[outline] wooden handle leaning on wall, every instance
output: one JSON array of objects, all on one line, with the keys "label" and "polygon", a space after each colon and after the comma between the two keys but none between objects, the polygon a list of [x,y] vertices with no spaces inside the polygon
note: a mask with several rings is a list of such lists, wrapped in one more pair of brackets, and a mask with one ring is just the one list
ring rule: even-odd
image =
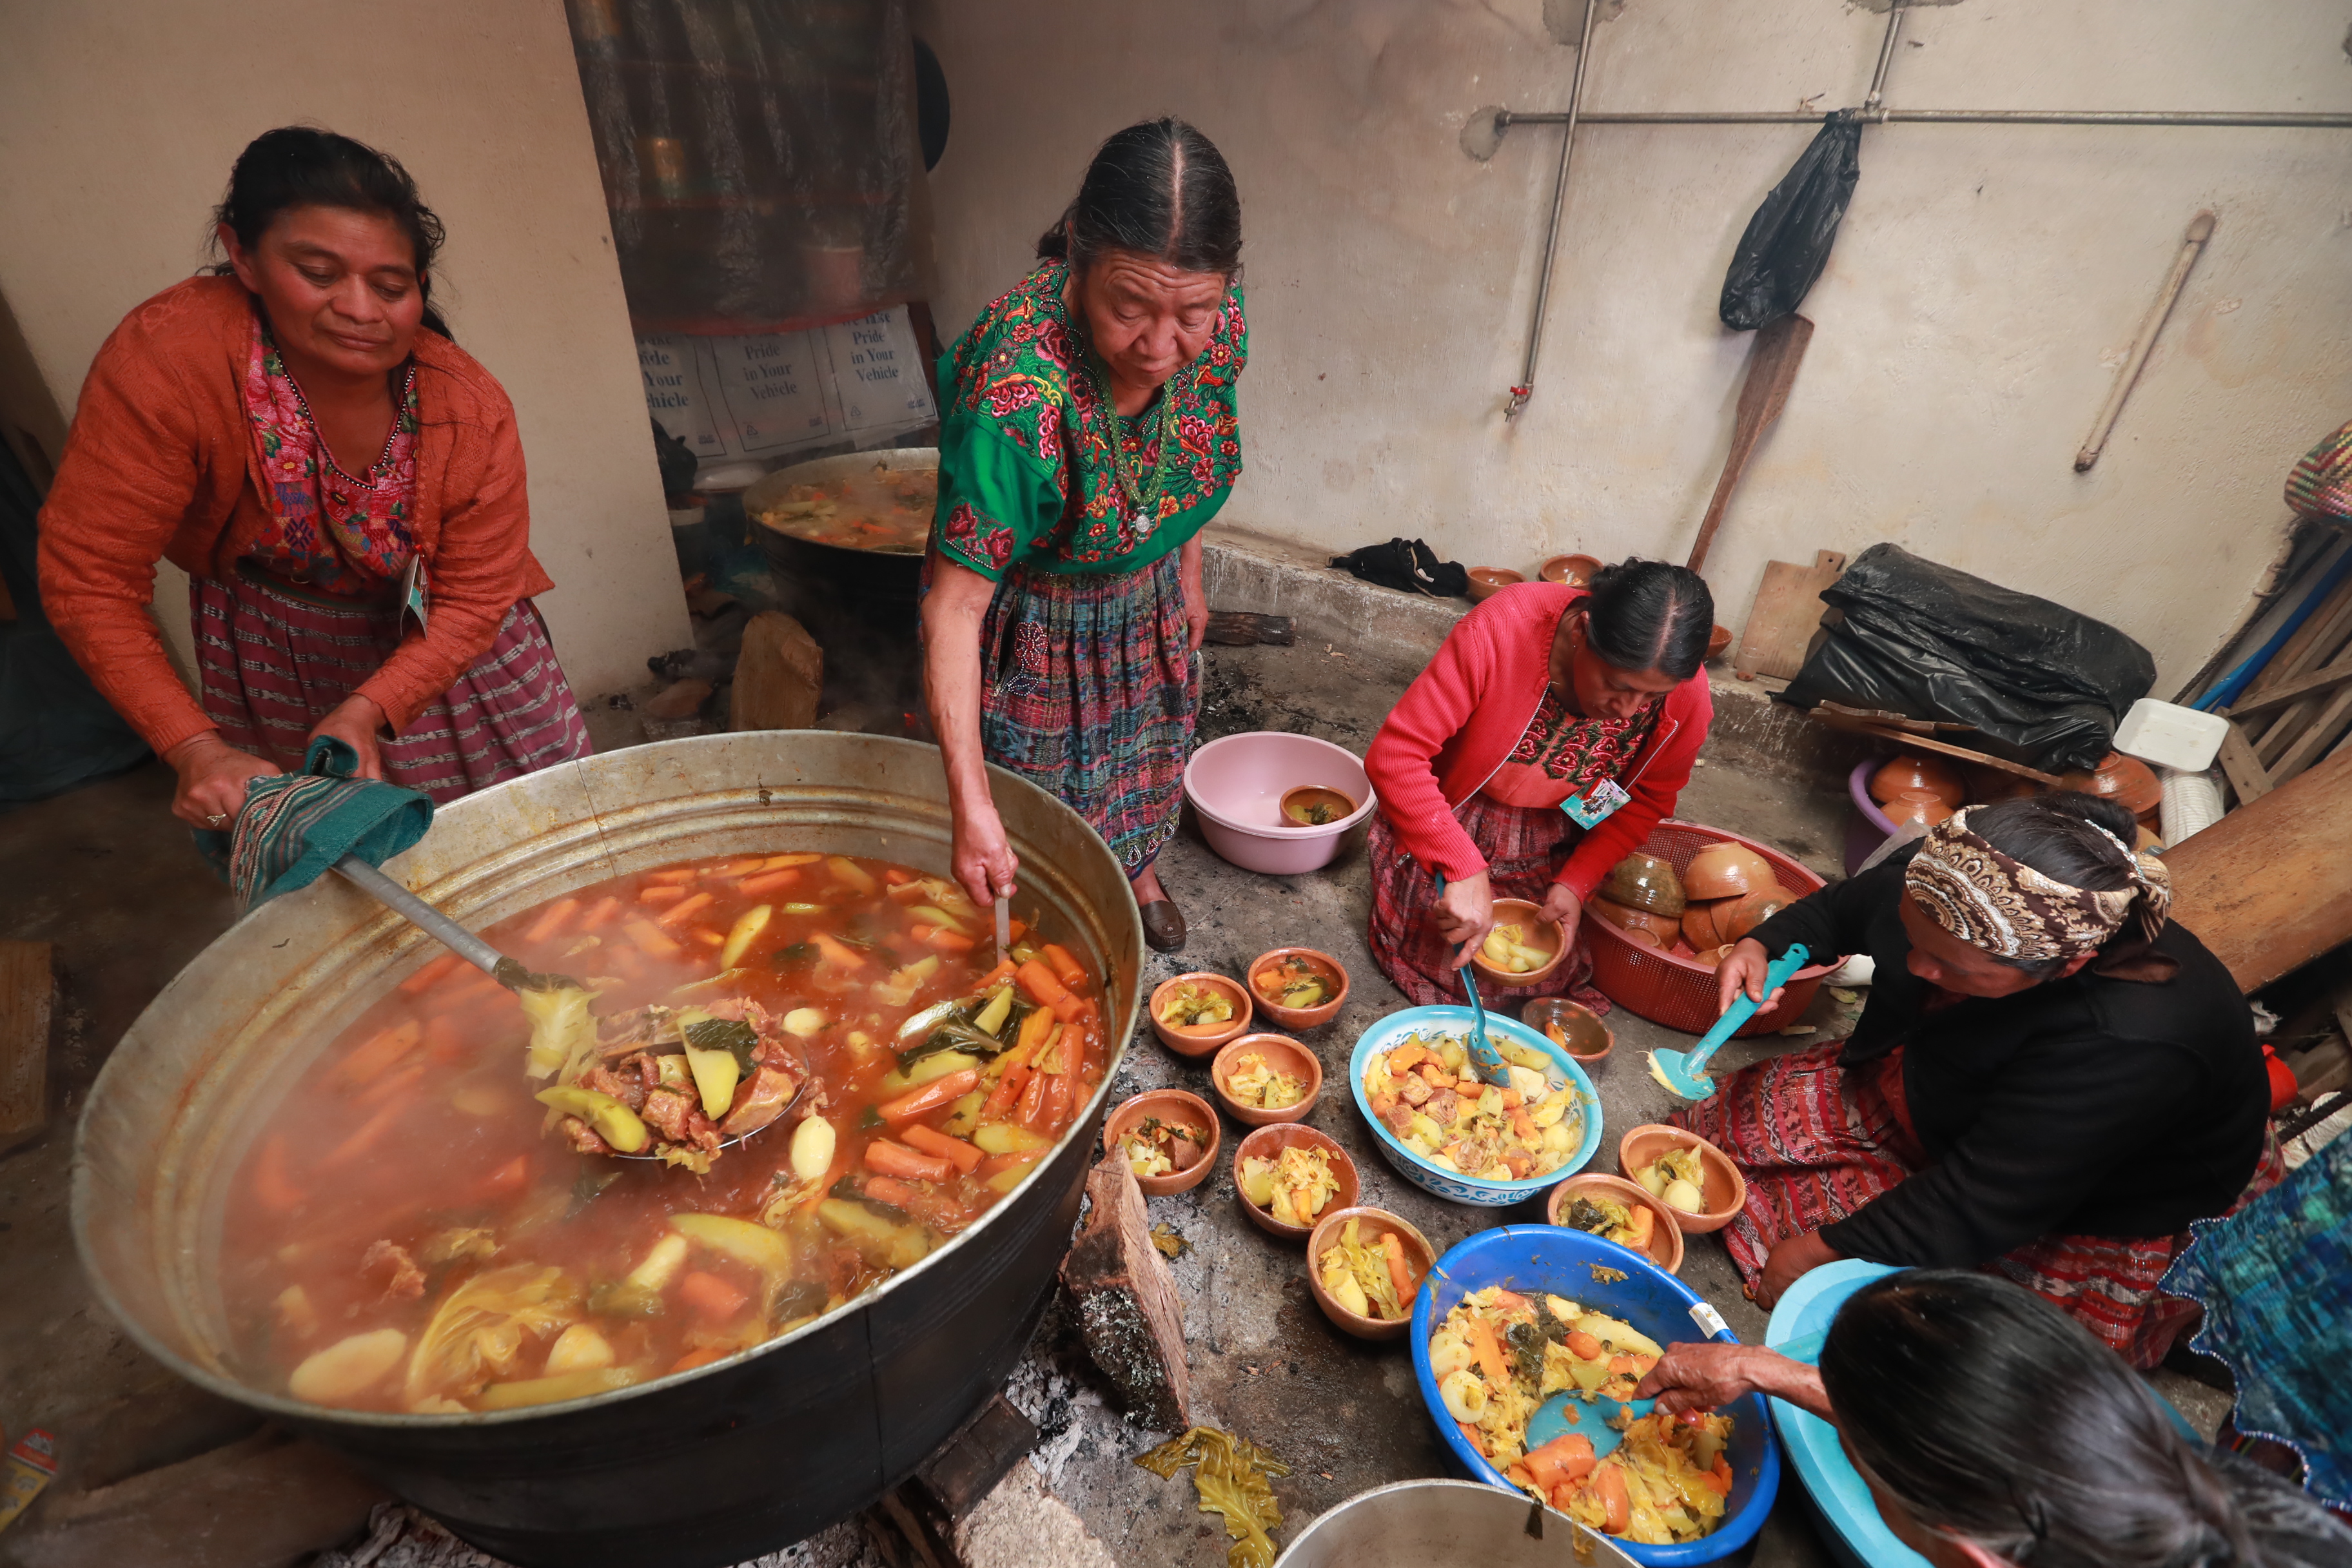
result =
[{"label": "wooden handle leaning on wall", "polygon": [[1687,563],[1689,570],[1701,572],[1733,490],[1764,430],[1780,416],[1814,329],[1811,320],[1793,312],[1767,323],[1756,331],[1738,405],[1731,445]]},{"label": "wooden handle leaning on wall", "polygon": [[2095,464],[2113,428],[2192,268],[2213,231],[2216,221],[2211,212],[2200,212],[2189,224],[2169,275],[2146,316],[2088,437],[2074,460],[2074,472],[2084,472]]}]

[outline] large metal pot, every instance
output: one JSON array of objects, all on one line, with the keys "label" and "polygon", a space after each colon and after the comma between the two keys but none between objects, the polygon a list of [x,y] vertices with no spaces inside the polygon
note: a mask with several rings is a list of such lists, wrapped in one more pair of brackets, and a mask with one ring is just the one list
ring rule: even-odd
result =
[{"label": "large metal pot", "polygon": [[920,579],[921,552],[901,553],[864,550],[814,542],[759,522],[760,512],[774,505],[793,485],[830,482],[875,468],[937,468],[940,456],[937,447],[878,449],[844,454],[793,465],[770,473],[749,487],[740,497],[746,518],[788,600],[788,607],[803,619],[835,606],[865,625],[912,627]]},{"label": "large metal pot", "polygon": [[[825,1528],[906,1478],[1004,1381],[1041,1315],[1075,1220],[1108,1082],[1030,1180],[947,1247],[835,1313],[730,1360],[589,1401],[499,1414],[424,1417],[330,1411],[247,1384],[233,1361],[215,1277],[224,1185],[286,1087],[369,1004],[438,949],[336,878],[262,907],[231,929],[173,981],[132,1026],[100,1074],[79,1126],[72,1182],[75,1237],[99,1297],[144,1348],[189,1380],[319,1439],[482,1549],[525,1565],[733,1564]],[[681,740],[562,765],[457,802],[388,872],[464,922],[481,926],[581,886],[678,858],[788,847],[885,857],[938,872],[947,869],[950,828],[937,751],[908,741],[815,731],[768,731]],[[994,795],[1023,868],[1024,895],[1059,917],[1105,975],[1113,1070],[1136,1019],[1141,928],[1119,863],[1077,816],[1034,786],[992,770]]]}]

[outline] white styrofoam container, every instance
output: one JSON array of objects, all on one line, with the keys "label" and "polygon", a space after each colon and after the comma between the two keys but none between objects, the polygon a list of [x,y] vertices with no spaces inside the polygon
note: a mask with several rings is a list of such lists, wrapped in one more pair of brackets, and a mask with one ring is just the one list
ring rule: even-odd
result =
[{"label": "white styrofoam container", "polygon": [[2151,763],[2193,773],[2210,767],[2229,727],[2226,718],[2145,697],[2136,701],[2114,735],[2114,749]]}]

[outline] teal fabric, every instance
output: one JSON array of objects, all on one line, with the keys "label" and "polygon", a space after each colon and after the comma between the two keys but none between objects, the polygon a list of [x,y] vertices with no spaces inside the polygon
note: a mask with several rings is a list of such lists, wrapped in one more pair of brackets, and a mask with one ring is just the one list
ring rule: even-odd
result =
[{"label": "teal fabric", "polygon": [[355,778],[358,755],[345,742],[321,735],[311,740],[301,773],[255,779],[231,831],[196,831],[198,847],[229,883],[242,911],[310,884],[348,853],[375,866],[418,842],[429,827],[435,812],[429,796],[381,781]]}]

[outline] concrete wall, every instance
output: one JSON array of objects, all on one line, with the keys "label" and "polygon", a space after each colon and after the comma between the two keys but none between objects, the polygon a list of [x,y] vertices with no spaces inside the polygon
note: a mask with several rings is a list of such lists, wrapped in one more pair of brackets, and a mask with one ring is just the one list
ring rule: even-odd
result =
[{"label": "concrete wall", "polygon": [[[625,305],[561,0],[421,0],[391,9],[343,0],[78,0],[68,5],[0,0],[0,289],[51,396],[69,413],[96,348],[131,307],[202,266],[209,217],[236,153],[257,132],[289,121],[323,124],[393,152],[406,164],[450,231],[435,290],[461,343],[499,378],[516,405],[530,478],[534,549],[558,587],[541,601],[568,674],[583,697],[641,683],[646,657],[689,639]],[[184,656],[188,639],[184,578],[167,564],[158,586],[159,620]]]},{"label": "concrete wall", "polygon": [[[1330,547],[1419,533],[1459,561],[1528,570],[1554,552],[1685,556],[1722,461],[1748,342],[1716,319],[1720,281],[1748,216],[1812,134],[1806,127],[1589,127],[1580,138],[1535,403],[1507,426],[1559,144],[1557,130],[1519,129],[1483,164],[1458,148],[1462,122],[1479,105],[1564,108],[1574,57],[1545,23],[1573,37],[1580,0],[1070,0],[979,6],[923,0],[917,17],[949,73],[954,129],[934,181],[943,337],[1016,278],[1102,134],[1146,113],[1181,112],[1218,141],[1242,184],[1254,351],[1243,399],[1247,469],[1226,516],[1241,527]],[[1810,562],[1818,547],[1854,552],[1881,539],[2110,620],[2151,647],[2168,696],[2234,625],[2284,533],[2280,485],[2295,457],[2352,413],[2352,132],[1893,126],[1865,132],[1861,182],[1832,263],[1803,307],[1819,326],[1787,413],[1753,463],[1708,565],[1726,623],[1740,624],[1767,559]],[[2087,0],[2030,7],[1967,0],[1911,11],[1886,99],[1907,107],[2352,110],[2344,7],[2334,0]],[[1603,0],[1585,100],[1595,110],[1832,108],[1864,98],[1885,16],[1839,0]],[[2193,213],[2204,206],[2221,224],[2099,466],[2079,477],[2070,464]]]}]

